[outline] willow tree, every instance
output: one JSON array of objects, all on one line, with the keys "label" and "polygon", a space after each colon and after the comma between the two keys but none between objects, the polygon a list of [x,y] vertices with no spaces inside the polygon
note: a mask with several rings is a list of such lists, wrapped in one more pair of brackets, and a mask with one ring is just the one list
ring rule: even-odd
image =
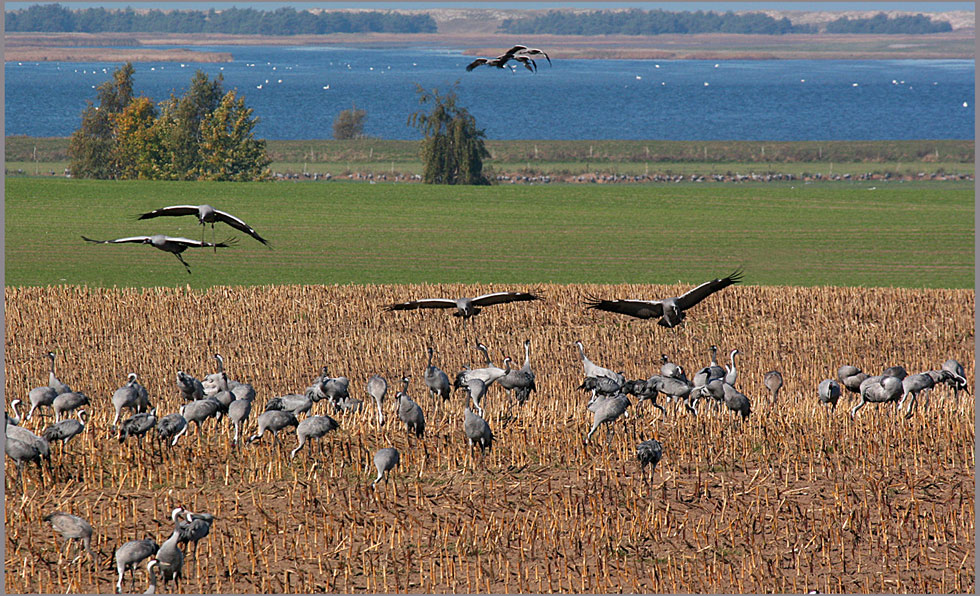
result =
[{"label": "willow tree", "polygon": [[483,174],[483,159],[490,155],[484,145],[485,131],[476,127],[475,119],[466,108],[459,106],[456,91],[458,80],[446,94],[440,95],[436,88],[429,92],[417,84],[420,106],[431,106],[431,110],[420,109],[409,116],[408,125],[419,129],[424,137],[421,142],[420,153],[423,163],[423,182],[433,184],[458,184],[485,185],[491,182]]}]

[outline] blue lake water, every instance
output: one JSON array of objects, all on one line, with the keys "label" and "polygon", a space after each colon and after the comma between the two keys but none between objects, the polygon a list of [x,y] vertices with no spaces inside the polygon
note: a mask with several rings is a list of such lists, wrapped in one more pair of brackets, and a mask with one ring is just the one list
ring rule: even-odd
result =
[{"label": "blue lake water", "polygon": [[[356,49],[340,47],[213,47],[200,49],[230,52],[235,60],[229,63],[135,63],[135,91],[159,102],[174,92],[182,95],[196,69],[224,77],[225,89],[237,88],[260,119],[256,135],[270,139],[332,138],[332,123],[338,112],[354,104],[367,111],[365,135],[388,139],[417,139],[420,135],[405,122],[418,107],[416,85],[444,90],[458,79],[460,104],[468,108],[491,139],[819,140],[974,139],[975,122],[974,99],[975,63],[969,60],[812,61],[806,60],[754,61],[554,60],[553,66],[538,60],[538,72],[482,67],[466,73],[464,67],[474,58],[454,49]],[[5,72],[5,129],[7,135],[67,136],[80,125],[80,113],[118,63],[7,62]]]}]

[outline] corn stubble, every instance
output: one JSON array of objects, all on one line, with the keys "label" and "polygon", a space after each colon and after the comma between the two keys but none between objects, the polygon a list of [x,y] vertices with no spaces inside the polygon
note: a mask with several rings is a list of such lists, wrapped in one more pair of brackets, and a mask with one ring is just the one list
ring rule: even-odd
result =
[{"label": "corn stubble", "polygon": [[[126,540],[170,535],[169,509],[177,505],[218,516],[210,536],[185,563],[184,592],[807,592],[974,592],[974,398],[939,388],[910,421],[872,404],[851,421],[847,395],[832,416],[817,403],[816,386],[847,362],[872,374],[897,363],[914,372],[936,368],[950,356],[962,361],[971,380],[974,366],[974,292],[954,290],[732,287],[697,306],[679,330],[581,308],[586,295],[641,297],[677,295],[689,286],[543,286],[544,302],[490,307],[462,331],[459,320],[439,311],[381,313],[384,304],[415,297],[473,295],[502,288],[440,284],[436,286],[332,286],[178,289],[6,288],[6,393],[8,403],[47,379],[46,350],[58,350],[59,378],[93,398],[90,425],[64,455],[54,446],[54,475],[28,467],[23,489],[7,464],[5,589],[9,592],[111,592],[116,578],[111,553]],[[256,415],[270,397],[303,390],[324,366],[351,379],[351,396],[366,400],[364,412],[336,416],[342,427],[288,459],[296,435],[281,432],[282,449],[267,438],[238,450],[230,445],[229,425],[208,420],[200,434],[193,427],[161,461],[151,440],[143,452],[132,439],[121,447],[109,431],[112,391],[137,371],[161,416],[180,407],[174,377],[178,368],[200,377],[214,370],[214,352],[223,354],[229,376],[254,385],[258,397],[244,435],[254,432]],[[592,420],[577,386],[583,376],[574,341],[582,340],[592,361],[636,379],[657,373],[662,352],[691,373],[708,363],[708,345],[740,350],[738,387],[752,399],[753,415],[744,423],[702,401],[699,417],[634,404],[606,446],[604,430],[583,444]],[[422,378],[430,337],[437,364],[452,377],[463,365],[483,366],[474,339],[486,343],[496,364],[509,355],[521,366],[523,340],[529,337],[538,392],[510,414],[503,390],[491,386],[484,403],[496,439],[484,462],[468,449],[462,429],[462,392],[446,404],[428,396]],[[56,508],[85,516],[95,528],[96,567],[86,557],[70,567],[59,564],[60,541],[40,517]],[[424,446],[398,422],[393,398],[401,373],[414,376],[408,393],[422,406],[428,422]],[[635,444],[653,436],[664,444],[664,457],[651,482],[645,482],[635,457]],[[401,451],[402,465],[372,491],[373,452],[390,444]],[[389,379],[385,424],[381,429],[363,383],[375,372]],[[772,368],[782,371],[785,382],[778,405],[771,404],[761,378]],[[37,432],[52,421],[49,415],[24,423]],[[139,571],[135,587],[146,588],[145,572]]]}]

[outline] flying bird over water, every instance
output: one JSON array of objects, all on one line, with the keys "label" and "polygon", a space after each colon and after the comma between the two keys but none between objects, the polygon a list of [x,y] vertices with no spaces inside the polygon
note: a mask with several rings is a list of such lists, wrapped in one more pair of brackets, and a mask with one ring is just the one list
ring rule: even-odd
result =
[{"label": "flying bird over water", "polygon": [[182,263],[189,274],[191,273],[189,265],[185,262],[180,253],[184,252],[188,248],[216,247],[229,247],[235,244],[236,240],[232,238],[220,243],[211,243],[179,237],[171,237],[161,234],[149,236],[138,236],[128,237],[111,240],[95,240],[81,235],[83,240],[93,243],[110,244],[132,243],[143,244],[149,244],[156,248],[173,254]]},{"label": "flying bird over water", "polygon": [[741,281],[742,272],[737,270],[727,277],[708,281],[680,296],[657,300],[604,300],[592,297],[586,306],[591,309],[601,310],[623,314],[643,319],[660,318],[658,324],[665,327],[674,327],[680,324],[686,317],[685,311],[693,307],[712,294]]},{"label": "flying bird over water", "polygon": [[204,226],[210,222],[214,235],[214,223],[222,222],[251,236],[268,247],[268,241],[263,238],[250,226],[242,220],[226,212],[218,210],[207,204],[201,205],[178,205],[165,207],[142,214],[137,218],[141,220],[164,216],[196,215],[202,227],[202,244],[204,240]]},{"label": "flying bird over water", "polygon": [[539,296],[530,293],[518,292],[496,292],[472,298],[446,299],[442,298],[422,299],[401,303],[393,304],[386,307],[385,311],[408,310],[431,308],[455,308],[454,316],[461,317],[465,320],[480,313],[482,307],[498,304],[513,302],[540,300]]},{"label": "flying bird over water", "polygon": [[515,45],[504,53],[494,58],[478,58],[465,67],[467,72],[471,71],[478,67],[484,65],[503,69],[507,62],[513,59],[521,63],[530,71],[535,72],[537,68],[530,56],[535,55],[543,55],[551,65],[550,58],[542,51],[538,49],[530,49],[526,46],[520,45]]}]

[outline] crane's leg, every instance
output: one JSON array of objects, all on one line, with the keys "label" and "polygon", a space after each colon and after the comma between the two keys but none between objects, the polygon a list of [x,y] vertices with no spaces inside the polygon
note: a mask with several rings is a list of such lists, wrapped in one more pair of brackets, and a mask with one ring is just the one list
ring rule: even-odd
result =
[{"label": "crane's leg", "polygon": [[177,259],[181,262],[185,268],[188,274],[191,274],[191,270],[189,266],[179,253],[173,253]]}]

